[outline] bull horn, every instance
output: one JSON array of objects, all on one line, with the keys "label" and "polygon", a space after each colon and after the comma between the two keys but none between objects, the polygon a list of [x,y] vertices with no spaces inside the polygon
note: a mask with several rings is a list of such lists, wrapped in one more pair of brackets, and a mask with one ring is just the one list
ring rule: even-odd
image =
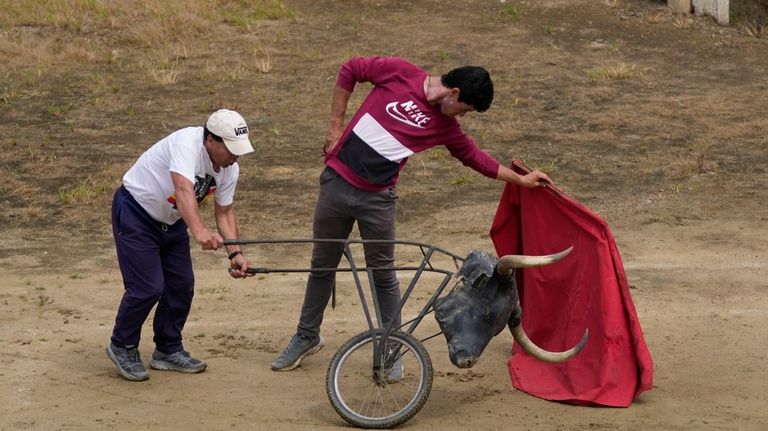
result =
[{"label": "bull horn", "polygon": [[572,246],[560,252],[550,255],[538,256],[516,255],[506,255],[500,258],[497,265],[497,271],[500,276],[508,276],[513,269],[546,265],[557,261],[568,255],[573,250],[573,246]]},{"label": "bull horn", "polygon": [[523,329],[521,323],[511,329],[514,338],[527,353],[536,358],[542,361],[552,363],[557,363],[566,361],[577,355],[583,348],[588,338],[588,329],[586,329],[584,334],[578,344],[571,349],[561,352],[550,352],[539,347],[531,341]]}]

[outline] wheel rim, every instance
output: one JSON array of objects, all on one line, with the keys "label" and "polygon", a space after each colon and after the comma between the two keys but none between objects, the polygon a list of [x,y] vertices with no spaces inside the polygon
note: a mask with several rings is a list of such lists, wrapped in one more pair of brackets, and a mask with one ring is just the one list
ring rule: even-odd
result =
[{"label": "wheel rim", "polygon": [[[425,378],[425,365],[420,355],[414,353],[414,347],[408,341],[391,335],[388,339],[388,346],[398,346],[398,356],[404,367],[403,378],[396,382],[390,382],[386,379],[376,379],[372,368],[373,348],[372,338],[363,339],[354,345],[339,358],[339,364],[333,376],[333,385],[342,408],[365,420],[374,421],[386,421],[411,408],[419,399],[419,393]],[[387,376],[391,368],[382,365],[381,375]],[[383,356],[382,364],[396,362]]]}]

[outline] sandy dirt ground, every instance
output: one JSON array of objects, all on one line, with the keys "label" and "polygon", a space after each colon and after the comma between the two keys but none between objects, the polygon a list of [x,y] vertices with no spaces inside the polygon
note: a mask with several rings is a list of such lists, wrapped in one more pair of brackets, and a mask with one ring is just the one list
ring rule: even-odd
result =
[{"label": "sandy dirt ground", "polygon": [[[475,368],[461,371],[450,364],[444,339],[426,341],[436,372],[428,403],[401,429],[470,430],[768,430],[768,71],[768,44],[702,18],[674,15],[657,2],[548,1],[540,2],[378,2],[287,2],[298,18],[270,21],[249,31],[272,50],[275,70],[265,74],[246,69],[244,78],[204,82],[193,71],[228,48],[245,56],[254,51],[227,45],[228,32],[205,35],[206,44],[191,44],[175,86],[154,82],[129,65],[141,48],[121,47],[119,36],[93,35],[127,59],[119,65],[96,61],[93,67],[119,91],[105,95],[86,92],[90,66],[50,67],[46,81],[0,104],[1,169],[8,186],[0,214],[0,430],[171,429],[333,430],[350,428],[329,405],[324,383],[329,360],[341,344],[365,327],[351,277],[340,276],[337,308],[327,310],[323,331],[328,346],[292,372],[274,373],[268,367],[295,330],[306,274],[270,274],[239,281],[227,277],[225,254],[193,250],[197,278],[195,302],[184,333],[186,348],[210,364],[205,373],[190,375],[154,371],[145,383],[123,381],[105,354],[122,288],[109,226],[109,202],[121,175],[144,148],[177,126],[202,122],[210,105],[237,105],[260,137],[257,157],[243,158],[237,209],[243,238],[309,238],[316,181],[322,166],[319,154],[335,71],[344,57],[379,54],[404,56],[437,73],[465,63],[487,64],[496,81],[497,97],[489,113],[463,118],[463,127],[500,161],[519,158],[548,171],[561,188],[605,218],[618,242],[644,334],[654,361],[654,387],[625,409],[576,407],[541,400],[514,390],[505,367],[513,337],[505,331],[493,340]],[[459,254],[493,247],[487,235],[503,185],[468,171],[441,150],[413,157],[400,179],[398,237],[432,243]],[[245,249],[262,266],[307,267],[309,250],[294,246]],[[87,199],[63,199],[61,195],[79,185],[105,186]],[[144,329],[141,353],[146,363],[153,349],[151,322]],[[423,284],[405,312],[411,314],[434,286]],[[24,81],[18,68],[3,68],[5,82]],[[66,37],[66,31],[42,27],[39,37]],[[52,103],[67,104],[68,112],[52,110]],[[3,38],[27,30],[6,29]],[[405,262],[414,257],[405,250],[398,257]],[[424,329],[436,328],[429,317]]]}]

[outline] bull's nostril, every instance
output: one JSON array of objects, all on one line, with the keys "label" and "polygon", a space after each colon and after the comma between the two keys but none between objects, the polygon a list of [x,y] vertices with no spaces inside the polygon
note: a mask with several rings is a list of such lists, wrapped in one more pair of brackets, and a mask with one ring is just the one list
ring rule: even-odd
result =
[{"label": "bull's nostril", "polygon": [[467,354],[467,353],[462,351],[457,353],[453,358],[454,360],[454,364],[459,368],[471,368],[477,361],[477,359],[472,357],[472,356]]},{"label": "bull's nostril", "polygon": [[457,367],[462,368],[470,368],[474,365],[474,361],[468,360],[463,360],[465,361],[460,361],[457,363]]}]

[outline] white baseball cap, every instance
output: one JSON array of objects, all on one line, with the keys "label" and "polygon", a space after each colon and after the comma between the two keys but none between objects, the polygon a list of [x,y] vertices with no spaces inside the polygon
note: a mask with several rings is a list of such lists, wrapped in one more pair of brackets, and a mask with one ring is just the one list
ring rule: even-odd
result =
[{"label": "white baseball cap", "polygon": [[238,113],[234,111],[226,109],[220,109],[211,114],[207,121],[206,128],[215,135],[221,137],[227,148],[234,155],[239,156],[253,152],[254,149],[248,137],[248,127],[243,117]]}]

